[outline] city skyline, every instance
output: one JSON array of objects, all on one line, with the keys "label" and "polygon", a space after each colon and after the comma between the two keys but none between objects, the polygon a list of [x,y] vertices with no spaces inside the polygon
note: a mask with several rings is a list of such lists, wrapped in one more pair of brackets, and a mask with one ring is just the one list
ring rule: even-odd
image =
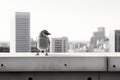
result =
[{"label": "city skyline", "polygon": [[[93,36],[92,36],[90,41],[87,42],[83,41],[84,42],[78,41],[80,42],[73,41],[71,42],[67,36],[59,37],[57,37],[51,38],[51,46],[49,48],[49,52],[57,53],[66,52],[64,53],[69,52],[107,52],[111,51],[108,49],[110,48],[109,41],[109,37],[108,39],[105,35],[105,28],[103,27],[98,27],[96,31],[94,33],[93,31]],[[33,38],[30,39],[29,34],[29,27],[30,27],[29,23],[30,13],[22,12],[18,12],[17,11],[15,19],[16,18],[15,24],[16,24],[15,28],[16,27],[16,36],[13,38],[17,38],[16,39],[15,43],[17,44],[16,46],[16,50],[18,50],[17,52],[37,52],[37,47],[36,45],[37,41],[33,40]],[[4,46],[2,47],[1,45],[1,51],[3,50]],[[27,45],[25,47],[23,44],[23,43]],[[17,33],[18,30],[19,33]],[[119,42],[118,40],[117,44]],[[26,36],[28,37],[23,37]],[[10,48],[9,45],[8,47]],[[27,49],[30,48],[29,50]],[[28,42],[30,41],[30,43]],[[112,44],[111,46],[113,46]],[[24,21],[21,21],[22,20]],[[28,44],[29,43],[29,46]],[[31,48],[31,51],[30,50]]]}]

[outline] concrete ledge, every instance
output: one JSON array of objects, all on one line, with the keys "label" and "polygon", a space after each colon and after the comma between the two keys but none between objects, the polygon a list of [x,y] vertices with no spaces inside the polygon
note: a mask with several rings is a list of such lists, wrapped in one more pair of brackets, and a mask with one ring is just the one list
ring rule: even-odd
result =
[{"label": "concrete ledge", "polygon": [[48,53],[48,56],[44,56],[46,55],[44,53],[40,53],[40,55],[36,56],[37,53],[0,53],[0,57],[116,57],[120,57],[120,53]]},{"label": "concrete ledge", "polygon": [[120,57],[109,57],[108,60],[108,64],[109,62],[108,67],[109,65],[108,71],[120,71]]},{"label": "concrete ledge", "polygon": [[1,72],[12,71],[107,71],[107,66],[106,59],[108,58],[104,57],[0,57],[0,70]]}]

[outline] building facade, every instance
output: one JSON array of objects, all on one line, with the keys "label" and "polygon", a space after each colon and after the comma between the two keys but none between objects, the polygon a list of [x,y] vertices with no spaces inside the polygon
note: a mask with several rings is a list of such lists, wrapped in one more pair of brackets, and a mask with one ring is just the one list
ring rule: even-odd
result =
[{"label": "building facade", "polygon": [[0,52],[10,52],[10,43],[8,42],[0,42]]},{"label": "building facade", "polygon": [[88,48],[89,42],[70,42],[69,45],[69,52],[88,52]]},{"label": "building facade", "polygon": [[52,42],[51,49],[52,47],[52,52],[60,53],[61,52],[68,52],[68,38],[67,37],[63,37],[61,38],[52,38]]},{"label": "building facade", "polygon": [[115,30],[115,52],[120,52],[120,30]]},{"label": "building facade", "polygon": [[94,32],[93,37],[91,37],[90,44],[88,51],[91,52],[108,52],[109,51],[108,44],[109,40],[105,35],[105,28],[103,27],[99,27],[97,30],[97,32]]},{"label": "building facade", "polygon": [[30,39],[30,13],[28,12],[16,12],[16,52],[31,52],[31,51],[30,42],[31,44]]},{"label": "building facade", "polygon": [[37,53],[38,51],[37,46],[37,42],[35,40],[31,39],[31,52],[33,52]]}]

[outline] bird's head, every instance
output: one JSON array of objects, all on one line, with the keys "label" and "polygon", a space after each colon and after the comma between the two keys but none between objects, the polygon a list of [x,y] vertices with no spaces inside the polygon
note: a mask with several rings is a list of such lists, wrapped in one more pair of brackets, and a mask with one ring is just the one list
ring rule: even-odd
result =
[{"label": "bird's head", "polygon": [[42,30],[40,34],[40,36],[47,37],[48,35],[52,35],[46,30]]}]

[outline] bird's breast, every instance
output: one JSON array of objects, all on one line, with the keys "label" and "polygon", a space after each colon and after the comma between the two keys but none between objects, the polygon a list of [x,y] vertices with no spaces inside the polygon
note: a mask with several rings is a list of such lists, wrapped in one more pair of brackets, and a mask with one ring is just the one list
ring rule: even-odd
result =
[{"label": "bird's breast", "polygon": [[39,39],[39,43],[40,41],[39,45],[41,49],[45,49],[49,47],[50,43],[49,45],[49,38],[45,37],[43,37]]}]

